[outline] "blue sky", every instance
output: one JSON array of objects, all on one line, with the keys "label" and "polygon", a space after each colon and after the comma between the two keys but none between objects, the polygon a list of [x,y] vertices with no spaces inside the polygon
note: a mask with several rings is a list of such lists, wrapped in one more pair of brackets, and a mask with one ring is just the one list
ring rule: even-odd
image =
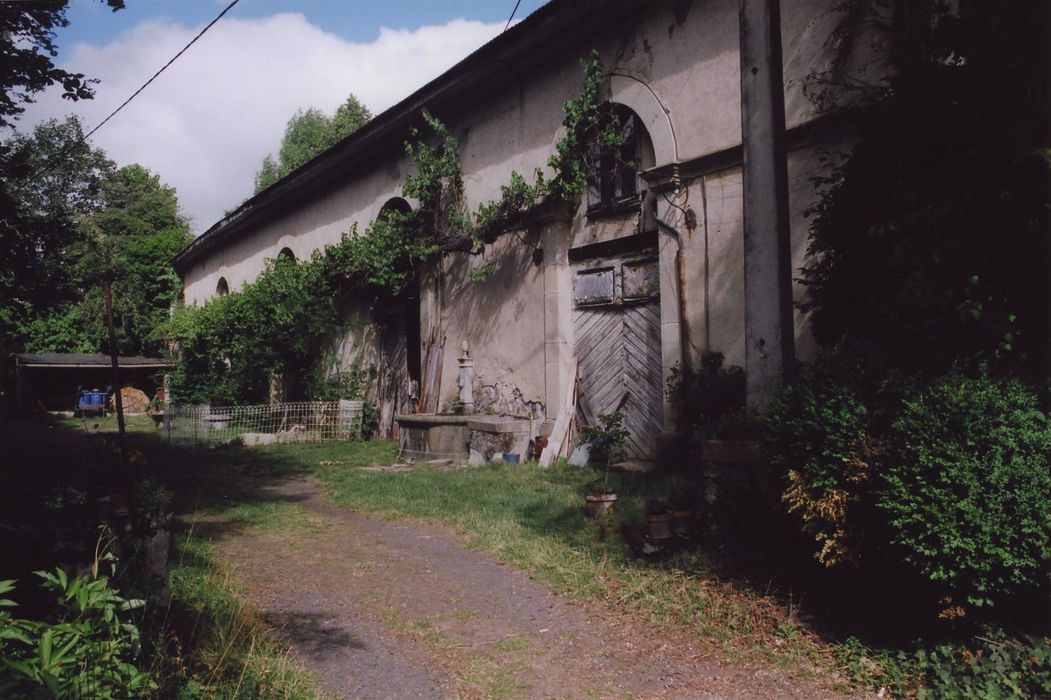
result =
[{"label": "blue sky", "polygon": [[[367,42],[375,39],[381,27],[416,29],[422,26],[443,24],[454,19],[461,18],[487,22],[506,22],[515,6],[514,0],[401,0],[397,2],[370,0],[241,0],[227,16],[245,19],[267,17],[280,13],[301,13],[313,24],[350,41]],[[61,46],[76,42],[103,43],[144,20],[164,18],[190,26],[207,24],[228,4],[231,0],[126,0],[126,9],[114,13],[100,0],[72,0],[67,15],[71,25],[59,34]],[[517,21],[544,4],[543,0],[522,0],[515,16]]]},{"label": "blue sky", "polygon": [[[330,114],[352,93],[377,114],[433,79],[504,29],[515,0],[459,0],[450,2],[351,0],[242,0],[163,75],[91,139],[120,165],[139,162],[176,188],[182,208],[198,235],[253,193],[254,177],[266,155],[277,151],[287,120],[299,109],[318,108]],[[42,94],[17,126],[24,131],[45,119],[76,115],[87,130],[96,125],[159,69],[228,4],[229,0],[127,0],[127,9],[114,13],[100,0],[72,0],[67,15],[71,26],[57,32],[58,61],[64,68],[99,79],[95,99],[73,103],[61,100],[56,92]],[[523,0],[515,16],[517,22],[542,5],[543,0]]]}]

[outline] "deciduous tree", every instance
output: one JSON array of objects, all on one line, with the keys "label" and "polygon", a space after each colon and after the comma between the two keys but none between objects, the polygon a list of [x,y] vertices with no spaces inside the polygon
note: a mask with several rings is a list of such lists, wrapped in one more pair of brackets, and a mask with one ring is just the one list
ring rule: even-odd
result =
[{"label": "deciduous tree", "polygon": [[256,178],[256,192],[259,192],[315,157],[365,124],[372,116],[368,109],[354,96],[350,95],[331,118],[316,108],[297,111],[289,121],[276,160],[271,154],[266,157]]},{"label": "deciduous tree", "polygon": [[[9,126],[24,110],[24,104],[33,102],[33,95],[53,85],[61,85],[64,98],[72,100],[89,99],[94,95],[91,85],[94,81],[79,73],[75,73],[56,67],[53,60],[57,53],[54,30],[69,26],[65,15],[69,0],[46,0],[41,2],[0,2],[0,126]],[[124,0],[103,0],[115,11],[124,8]]]}]

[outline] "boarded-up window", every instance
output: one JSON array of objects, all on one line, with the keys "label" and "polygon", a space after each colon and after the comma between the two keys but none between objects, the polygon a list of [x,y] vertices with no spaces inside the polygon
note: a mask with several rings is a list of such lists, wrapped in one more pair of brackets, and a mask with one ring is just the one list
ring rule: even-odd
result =
[{"label": "boarded-up window", "polygon": [[591,270],[578,272],[575,278],[574,289],[574,300],[577,305],[599,304],[612,302],[615,298],[614,277],[614,271],[611,267],[603,269]]},{"label": "boarded-up window", "polygon": [[642,260],[623,263],[622,271],[623,299],[628,300],[636,300],[653,298],[659,296],[659,268],[656,260]]}]

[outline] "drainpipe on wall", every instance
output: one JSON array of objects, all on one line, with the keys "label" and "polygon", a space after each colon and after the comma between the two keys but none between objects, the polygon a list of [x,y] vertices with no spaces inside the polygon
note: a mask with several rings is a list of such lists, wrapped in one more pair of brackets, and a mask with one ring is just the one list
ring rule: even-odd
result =
[{"label": "drainpipe on wall", "polygon": [[686,311],[685,280],[685,262],[683,252],[683,240],[681,232],[673,225],[656,216],[655,220],[658,226],[674,236],[677,247],[676,254],[677,296],[677,313],[679,325],[680,345],[680,360],[681,366],[686,367],[690,337],[690,331]]}]

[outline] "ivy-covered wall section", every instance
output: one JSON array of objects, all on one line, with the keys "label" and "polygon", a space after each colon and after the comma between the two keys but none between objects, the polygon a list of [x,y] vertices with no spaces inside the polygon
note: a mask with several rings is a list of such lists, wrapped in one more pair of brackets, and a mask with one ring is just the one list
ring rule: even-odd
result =
[{"label": "ivy-covered wall section", "polygon": [[[607,75],[595,52],[581,62],[584,78],[581,95],[564,103],[565,135],[557,142],[548,163],[555,173],[550,179],[538,168],[530,181],[513,171],[499,198],[470,211],[465,207],[459,144],[442,122],[425,111],[422,115],[431,133],[424,136],[415,130],[404,146],[415,170],[404,181],[403,194],[419,203],[412,212],[386,211],[361,232],[355,224],[337,243],[315,253],[309,261],[271,260],[262,274],[241,289],[197,307],[178,308],[168,327],[168,337],[177,351],[171,391],[177,400],[198,403],[216,402],[251,403],[266,401],[272,374],[283,374],[288,398],[301,399],[332,394],[326,352],[343,331],[339,306],[349,295],[366,304],[399,296],[426,268],[443,255],[454,251],[480,254],[499,234],[526,225],[530,212],[544,199],[574,201],[581,196],[589,166],[586,142],[616,143],[619,131],[600,108],[600,92]],[[471,266],[470,280],[483,282],[494,269],[489,264]]]}]

